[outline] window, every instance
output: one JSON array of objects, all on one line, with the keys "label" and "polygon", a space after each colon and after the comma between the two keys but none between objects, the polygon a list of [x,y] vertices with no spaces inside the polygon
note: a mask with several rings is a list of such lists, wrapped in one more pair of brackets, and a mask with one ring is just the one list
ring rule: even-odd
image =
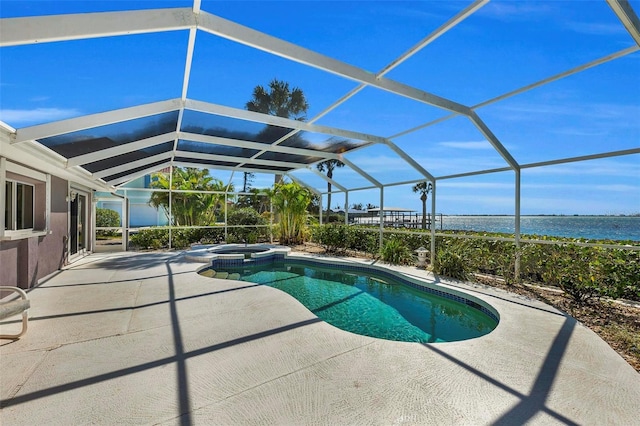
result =
[{"label": "window", "polygon": [[34,200],[35,190],[33,185],[15,181],[7,180],[5,184],[6,191],[5,200],[5,230],[25,230],[34,228]]},{"label": "window", "polygon": [[2,209],[0,216],[4,215],[4,219],[0,218],[0,241],[9,241],[46,235],[50,234],[51,200],[51,176],[42,172],[8,161],[4,157],[0,157],[0,202],[2,202]]}]

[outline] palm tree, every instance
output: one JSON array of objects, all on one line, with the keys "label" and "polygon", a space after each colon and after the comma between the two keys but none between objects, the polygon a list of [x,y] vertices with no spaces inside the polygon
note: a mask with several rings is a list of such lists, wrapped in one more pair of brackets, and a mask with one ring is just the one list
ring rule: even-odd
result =
[{"label": "palm tree", "polygon": [[304,229],[306,225],[307,213],[307,208],[311,200],[312,196],[311,192],[307,189],[294,182],[290,183],[277,183],[269,193],[274,207],[279,214],[281,219],[279,223],[279,239],[281,244],[297,244],[304,241]]},{"label": "palm tree", "polygon": [[269,84],[269,91],[259,85],[254,88],[252,101],[247,102],[246,107],[248,110],[281,117],[302,121],[306,119],[305,115],[309,106],[302,90],[296,87],[290,90],[288,82],[273,79]]},{"label": "palm tree", "polygon": [[247,192],[251,189],[251,185],[255,176],[255,174],[251,172],[243,172],[243,187],[242,192]]},{"label": "palm tree", "polygon": [[414,185],[412,189],[414,193],[421,193],[420,199],[422,202],[422,229],[426,229],[426,207],[427,195],[432,189],[432,184],[425,181]]},{"label": "palm tree", "polygon": [[[149,204],[156,208],[162,208],[169,218],[169,192],[165,191],[169,189],[180,191],[212,191],[225,192],[226,186],[222,181],[209,175],[208,169],[174,167],[173,171],[171,188],[168,174],[161,173],[154,174],[150,187],[164,190],[151,193]],[[218,194],[190,192],[171,192],[171,208],[172,224],[179,226],[207,225],[215,222],[216,210],[223,206],[224,194]],[[234,190],[230,187],[229,192]]]},{"label": "palm tree", "polygon": [[[324,173],[326,170],[326,175],[329,179],[333,179],[333,172],[335,168],[339,168],[344,167],[344,163],[339,160],[335,159],[331,159],[323,161],[317,164],[317,170]],[[331,202],[331,198],[332,194],[331,195],[332,184],[328,180],[327,184],[328,194],[327,211],[327,215],[329,215]]]},{"label": "palm tree", "polygon": [[[245,106],[247,110],[301,121],[305,121],[307,111],[309,106],[302,90],[296,87],[290,90],[289,83],[274,79],[269,83],[268,90],[260,85],[255,87],[253,93],[253,97]],[[264,140],[267,143],[272,143],[289,132],[290,130],[275,126],[268,125],[260,134],[259,138]],[[277,174],[275,177],[275,183],[280,182],[282,175]]]}]

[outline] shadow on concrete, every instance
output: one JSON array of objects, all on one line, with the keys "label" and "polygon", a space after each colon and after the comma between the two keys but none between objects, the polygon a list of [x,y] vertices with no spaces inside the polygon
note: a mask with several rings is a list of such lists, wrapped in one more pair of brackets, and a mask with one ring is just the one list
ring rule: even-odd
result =
[{"label": "shadow on concrete", "polygon": [[184,257],[184,252],[179,252],[147,252],[143,253],[127,252],[123,252],[111,255],[101,256],[99,254],[94,258],[87,261],[81,259],[77,262],[65,268],[66,270],[83,269],[91,269],[95,263],[97,269],[139,270],[143,270],[152,268],[162,266],[167,262],[193,264],[193,262],[187,261]]},{"label": "shadow on concrete", "polygon": [[[206,293],[202,293],[190,296],[181,297],[174,300],[164,300],[140,305],[134,306],[117,307],[111,308],[88,311],[76,312],[54,315],[31,317],[28,319],[31,321],[46,320],[59,318],[98,314],[123,311],[124,310],[134,310],[156,306],[188,300],[194,299],[241,290],[260,286],[260,284],[254,284],[250,285],[215,291]],[[12,322],[18,323],[22,320],[16,320]],[[11,322],[6,322],[7,325]]]},{"label": "shadow on concrete", "polygon": [[438,349],[435,345],[423,344],[424,347],[436,353],[499,388],[519,398],[520,402],[494,422],[493,425],[503,426],[524,424],[531,420],[537,413],[542,412],[567,425],[577,425],[577,423],[549,408],[545,404],[553,386],[560,364],[577,321],[569,316],[565,316],[565,321],[556,336],[546,356],[529,394],[525,395],[464,362]]},{"label": "shadow on concrete", "polygon": [[[146,363],[75,381],[7,399],[0,402],[0,408],[8,407],[29,402],[30,401],[105,381],[128,375],[137,373],[170,364],[176,362],[183,362],[188,359],[241,344],[256,340],[316,323],[323,322],[318,317],[290,324],[249,335],[239,337],[231,340],[195,350],[182,353],[179,358],[178,355],[163,358]],[[187,399],[179,395],[178,399]],[[185,377],[181,377],[181,381],[185,381]]]}]

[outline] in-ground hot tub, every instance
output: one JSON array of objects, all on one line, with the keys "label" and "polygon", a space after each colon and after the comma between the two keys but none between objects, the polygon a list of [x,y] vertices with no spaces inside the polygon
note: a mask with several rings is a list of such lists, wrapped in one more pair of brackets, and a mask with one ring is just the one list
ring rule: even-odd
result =
[{"label": "in-ground hot tub", "polygon": [[185,252],[185,258],[190,261],[208,263],[213,260],[220,259],[226,259],[230,260],[239,259],[246,259],[259,258],[265,256],[269,256],[275,252],[284,253],[291,251],[289,247],[269,244],[217,244],[215,245],[194,245],[191,250]]}]

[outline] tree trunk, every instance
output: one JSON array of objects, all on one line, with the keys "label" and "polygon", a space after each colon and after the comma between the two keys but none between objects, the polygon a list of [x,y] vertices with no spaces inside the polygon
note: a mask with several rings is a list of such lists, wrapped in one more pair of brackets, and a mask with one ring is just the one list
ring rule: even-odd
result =
[{"label": "tree trunk", "polygon": [[[331,199],[332,195],[331,192],[332,186],[330,182],[327,182],[328,193],[327,214],[327,222],[329,222],[329,218],[331,206]],[[327,177],[332,180],[332,170],[330,167],[327,171]]]},{"label": "tree trunk", "polygon": [[426,230],[426,206],[427,196],[424,192],[420,198],[422,202],[422,229],[425,230]]}]

